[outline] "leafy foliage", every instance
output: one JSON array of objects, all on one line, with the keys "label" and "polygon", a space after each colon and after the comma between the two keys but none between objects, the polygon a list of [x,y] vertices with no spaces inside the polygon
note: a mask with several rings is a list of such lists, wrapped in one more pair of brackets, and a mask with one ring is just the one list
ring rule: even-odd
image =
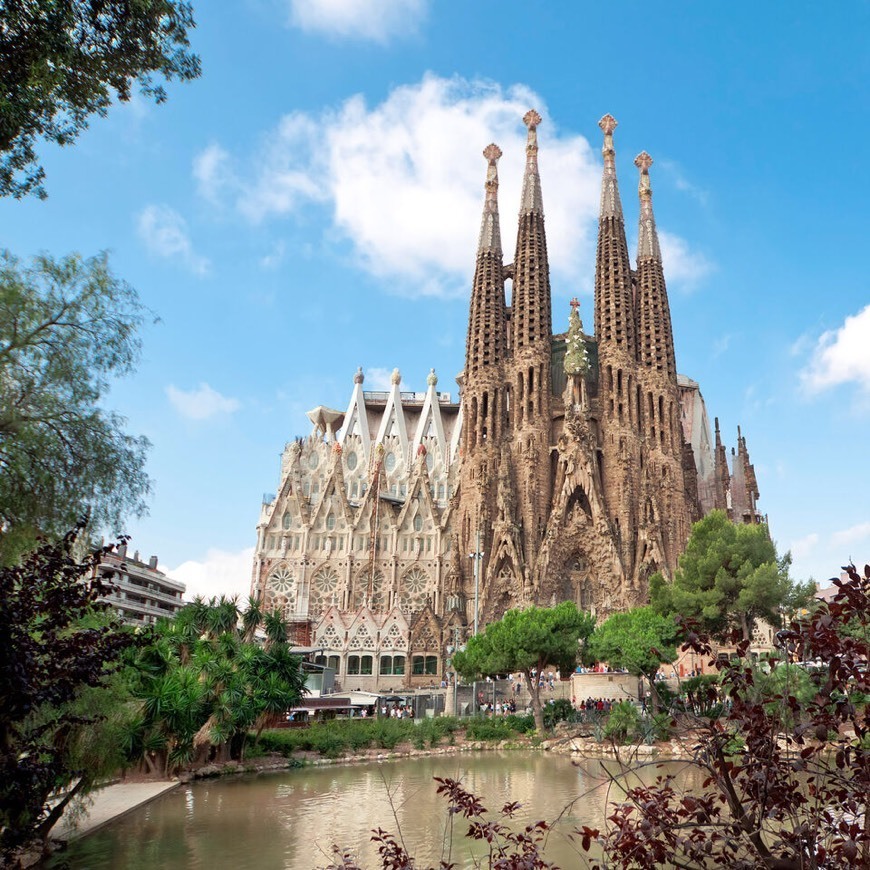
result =
[{"label": "leafy foliage", "polygon": [[195,26],[190,4],[173,0],[138,0],[134,4],[117,0],[7,0],[0,7],[0,196],[46,195],[42,182],[45,174],[37,159],[36,146],[40,138],[67,146],[87,127],[89,115],[105,116],[113,98],[125,102],[131,98],[134,81],[139,83],[142,93],[159,103],[167,99],[163,87],[154,83],[153,74],[166,79],[190,80],[200,75],[199,59],[189,51],[188,31]]},{"label": "leafy foliage", "polygon": [[[262,646],[245,638],[253,635],[250,618],[242,615],[235,600],[223,597],[206,602],[198,598],[179,612],[173,620],[159,622],[152,642],[138,651],[131,664],[133,694],[139,701],[140,715],[130,735],[130,742],[141,754],[150,770],[166,774],[186,764],[242,758],[248,729],[254,729],[258,737],[272,715],[282,713],[299,702],[305,687],[299,657],[292,654],[286,640],[286,629]],[[259,603],[255,599],[249,608],[259,614]]]},{"label": "leafy foliage", "polygon": [[[783,662],[759,680],[759,672],[746,657],[749,642],[739,641],[737,661],[714,660],[731,709],[723,719],[697,721],[700,731],[692,764],[706,775],[701,790],[682,794],[671,777],[660,777],[656,784],[628,790],[627,801],[614,809],[609,829],[600,837],[610,866],[654,869],[662,866],[695,867],[772,868],[781,869],[870,867],[870,828],[867,821],[867,796],[870,792],[870,721],[867,705],[857,706],[853,699],[870,691],[870,648],[862,630],[870,621],[870,565],[862,576],[850,565],[848,581],[833,580],[840,590],[832,603],[822,605],[804,621],[798,621],[776,635]],[[697,654],[713,656],[708,638],[690,633],[687,646]],[[822,662],[822,668],[803,671],[799,686],[794,679],[798,669],[789,660]]]},{"label": "leafy foliage", "polygon": [[650,607],[641,607],[622,613],[616,613],[595,629],[589,641],[589,654],[594,658],[638,676],[645,676],[650,680],[654,703],[657,703],[655,676],[661,664],[674,662],[677,657],[676,649],[677,627],[672,618],[660,615]]},{"label": "leafy foliage", "polygon": [[790,555],[779,558],[766,525],[740,525],[731,522],[723,511],[713,511],[695,524],[673,580],[669,584],[659,572],[650,578],[651,604],[657,612],[700,620],[704,630],[721,638],[737,626],[745,639],[750,639],[755,620],[762,619],[774,626],[780,625],[780,607],[792,610],[806,603],[816,591],[813,583],[795,583],[789,578]]},{"label": "leafy foliage", "polygon": [[544,731],[544,725],[538,678],[548,668],[558,668],[564,673],[572,672],[581,654],[581,644],[592,632],[595,622],[594,617],[579,611],[572,602],[565,602],[551,608],[530,607],[523,610],[509,610],[502,619],[488,625],[484,633],[471,638],[464,651],[457,652],[453,658],[454,667],[466,678],[472,679],[478,676],[523,671],[529,690],[537,730]]},{"label": "leafy foliage", "polygon": [[125,513],[143,514],[150,482],[143,471],[148,440],[125,434],[123,417],[104,409],[104,399],[113,379],[131,372],[140,355],[138,332],[145,314],[134,289],[111,273],[106,254],[87,260],[72,255],[57,261],[44,254],[26,266],[7,252],[0,254],[0,511],[0,561],[11,562],[34,542],[37,534],[59,535],[87,511],[97,526],[107,523],[117,529]]},{"label": "leafy foliage", "polygon": [[94,727],[105,717],[107,695],[95,691],[108,685],[120,665],[122,653],[135,642],[134,635],[94,616],[100,609],[96,599],[109,590],[96,571],[104,551],[98,551],[79,563],[70,556],[81,526],[56,543],[42,545],[17,566],[0,568],[0,854],[5,854],[36,836],[46,834],[60,813],[47,811],[47,798],[55,789],[70,788],[71,795],[86,792],[100,772],[101,762],[95,762],[105,750],[104,733]]}]

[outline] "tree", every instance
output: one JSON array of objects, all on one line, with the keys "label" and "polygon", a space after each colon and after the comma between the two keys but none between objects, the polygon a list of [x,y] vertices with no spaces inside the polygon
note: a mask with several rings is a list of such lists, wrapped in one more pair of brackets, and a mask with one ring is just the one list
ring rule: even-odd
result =
[{"label": "tree", "polygon": [[[106,687],[119,667],[123,651],[136,642],[132,633],[95,618],[98,597],[109,590],[96,573],[103,554],[113,548],[107,547],[78,563],[71,556],[76,537],[82,533],[81,525],[57,543],[42,545],[17,566],[0,568],[0,856],[8,857],[13,850],[37,836],[45,836],[71,797],[89,791],[101,769],[92,752],[79,740],[84,736],[95,746],[95,724],[101,720],[105,709],[94,689]],[[67,797],[49,812],[47,802],[50,793],[67,788]]]},{"label": "tree", "polygon": [[139,358],[140,342],[137,333],[145,314],[135,290],[111,272],[106,254],[87,260],[75,255],[56,260],[46,255],[37,256],[28,267],[5,251],[0,256],[0,520],[0,562],[9,563],[34,542],[37,535],[59,535],[87,511],[94,525],[110,524],[117,532],[124,514],[143,514],[150,483],[144,472],[147,439],[125,434],[123,418],[102,405],[113,378],[130,373]]},{"label": "tree", "polygon": [[594,617],[578,610],[572,602],[565,602],[551,608],[530,607],[524,610],[509,610],[502,619],[487,626],[485,632],[469,639],[465,650],[457,652],[453,657],[453,665],[465,678],[502,673],[523,672],[529,690],[536,727],[541,734],[544,730],[543,714],[540,696],[539,677],[549,667],[558,667],[564,674],[573,671],[581,652],[581,644],[592,632],[595,622]]},{"label": "tree", "polygon": [[[134,677],[132,692],[139,703],[139,715],[127,740],[152,774],[165,775],[186,764],[242,758],[247,732],[253,728],[258,738],[270,717],[283,712],[299,703],[305,689],[300,657],[292,653],[286,641],[287,627],[276,610],[264,615],[258,599],[251,599],[247,612],[240,612],[236,600],[223,597],[206,602],[199,599],[181,609],[174,619],[159,622],[152,642],[138,650],[131,664]],[[255,629],[266,621],[268,634],[264,647],[254,641]]]},{"label": "tree", "polygon": [[105,116],[113,99],[123,102],[130,100],[136,82],[143,94],[161,104],[167,97],[163,88],[153,78],[190,80],[200,75],[200,59],[189,51],[188,31],[195,27],[191,4],[174,0],[138,0],[134,3],[117,0],[7,0],[0,7],[0,196],[11,195],[20,198],[32,192],[43,199],[46,195],[42,182],[45,174],[36,154],[37,141],[44,139],[62,146],[72,143],[87,126],[90,115]]},{"label": "tree", "polygon": [[731,522],[723,511],[714,511],[695,524],[673,580],[669,584],[659,572],[650,578],[651,604],[658,613],[679,615],[698,620],[705,631],[720,637],[739,627],[745,640],[751,638],[755,622],[760,619],[778,627],[781,622],[781,609],[792,610],[809,600],[816,590],[811,580],[804,584],[796,583],[789,578],[790,554],[779,559],[766,525],[739,525]]},{"label": "tree", "polygon": [[661,664],[674,662],[677,657],[675,642],[678,634],[676,625],[672,618],[660,615],[647,606],[622,613],[616,613],[595,629],[588,643],[589,656],[640,677],[646,677],[650,682],[653,707],[656,711],[659,705],[655,682],[655,678]]},{"label": "tree", "polygon": [[[691,764],[701,773],[701,786],[683,793],[671,776],[661,778],[653,785],[628,789],[625,801],[609,815],[610,827],[599,837],[610,867],[655,868],[666,866],[689,868],[746,867],[785,870],[870,867],[870,815],[867,802],[870,786],[870,650],[864,630],[870,622],[870,565],[862,575],[849,565],[847,581],[832,581],[840,588],[834,600],[776,634],[778,656],[770,664],[783,675],[760,683],[749,659],[749,643],[734,632],[739,657],[736,661],[714,660],[731,710],[721,719],[698,719]],[[689,632],[687,645],[698,655],[714,655],[708,638]],[[819,667],[804,671],[798,687],[793,680],[793,662],[819,661]]]}]

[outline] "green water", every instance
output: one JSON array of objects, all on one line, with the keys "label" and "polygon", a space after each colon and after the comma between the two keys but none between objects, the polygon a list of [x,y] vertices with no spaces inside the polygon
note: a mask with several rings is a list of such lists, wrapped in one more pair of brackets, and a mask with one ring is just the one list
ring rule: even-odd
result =
[{"label": "green water", "polygon": [[[435,866],[448,855],[462,867],[472,866],[473,854],[482,855],[482,845],[463,838],[468,824],[454,816],[455,829],[451,838],[445,800],[435,794],[434,776],[458,778],[495,814],[509,800],[523,804],[513,823],[516,827],[541,819],[557,821],[546,845],[545,856],[567,868],[585,865],[582,851],[567,837],[576,825],[602,827],[609,793],[616,794],[601,762],[589,760],[573,763],[568,757],[536,752],[489,752],[456,754],[361,765],[305,768],[285,773],[203,782],[181,787],[72,845],[60,859],[70,868],[142,868],[187,868],[253,870],[308,870],[329,864],[332,844],[354,851],[364,868],[378,867],[376,845],[370,842],[371,830],[378,827],[401,834],[418,867]],[[650,783],[663,769],[649,766],[639,774]],[[669,764],[663,768],[677,770],[679,765]]]}]

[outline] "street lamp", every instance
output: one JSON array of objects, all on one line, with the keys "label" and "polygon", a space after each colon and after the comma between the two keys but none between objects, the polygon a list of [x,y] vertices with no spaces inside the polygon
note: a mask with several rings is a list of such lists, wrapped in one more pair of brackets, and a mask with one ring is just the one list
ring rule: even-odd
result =
[{"label": "street lamp", "polygon": [[481,547],[479,530],[476,535],[476,551],[469,554],[469,558],[474,559],[474,564],[473,568],[474,574],[474,610],[473,633],[475,637],[478,633],[479,609],[479,581],[480,563],[484,555],[480,548]]}]

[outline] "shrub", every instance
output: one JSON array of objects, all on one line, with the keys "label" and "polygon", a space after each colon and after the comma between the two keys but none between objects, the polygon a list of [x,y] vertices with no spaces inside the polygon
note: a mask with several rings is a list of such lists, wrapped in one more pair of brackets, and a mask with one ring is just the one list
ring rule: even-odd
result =
[{"label": "shrub", "polygon": [[574,719],[576,712],[571,702],[563,697],[545,705],[543,709],[543,719],[546,728],[552,729],[557,723]]},{"label": "shrub", "polygon": [[604,737],[624,743],[632,736],[638,732],[641,722],[640,714],[635,705],[629,701],[621,701],[613,705],[604,728]]}]

